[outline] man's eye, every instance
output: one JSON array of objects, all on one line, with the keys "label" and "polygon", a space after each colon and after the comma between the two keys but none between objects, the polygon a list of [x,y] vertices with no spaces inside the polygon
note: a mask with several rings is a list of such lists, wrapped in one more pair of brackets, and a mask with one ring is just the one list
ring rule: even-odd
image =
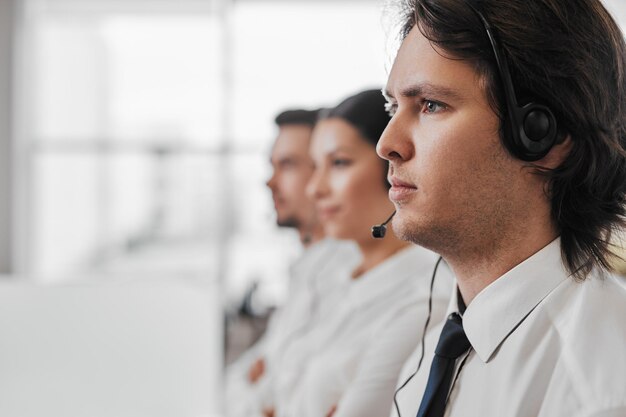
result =
[{"label": "man's eye", "polygon": [[431,100],[427,100],[427,99],[423,101],[423,111],[427,113],[435,113],[437,112],[445,109],[445,105],[441,103]]}]

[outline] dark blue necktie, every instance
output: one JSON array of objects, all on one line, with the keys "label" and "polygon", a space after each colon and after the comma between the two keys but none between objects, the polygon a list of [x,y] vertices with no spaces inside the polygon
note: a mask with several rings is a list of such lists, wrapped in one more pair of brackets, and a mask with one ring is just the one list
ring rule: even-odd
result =
[{"label": "dark blue necktie", "polygon": [[448,318],[442,330],[431,367],[426,389],[416,417],[443,417],[447,398],[454,373],[456,359],[469,349],[471,345],[464,332],[462,322],[460,315],[456,313],[452,313]]}]

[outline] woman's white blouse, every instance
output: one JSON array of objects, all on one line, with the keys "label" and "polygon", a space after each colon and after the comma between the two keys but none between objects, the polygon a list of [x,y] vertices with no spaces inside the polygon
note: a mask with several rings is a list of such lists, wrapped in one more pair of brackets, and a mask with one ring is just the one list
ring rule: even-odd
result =
[{"label": "woman's white blouse", "polygon": [[[388,415],[396,382],[402,365],[420,341],[427,316],[431,277],[438,256],[422,247],[413,246],[400,252],[349,284],[345,294],[325,320],[305,337],[292,345],[285,354],[285,362],[288,366],[282,367],[275,379],[275,406],[278,417],[325,417],[333,405],[337,406],[334,417],[363,417]],[[452,276],[443,264],[438,273],[432,300],[433,308],[431,322],[442,321],[452,287]]]}]

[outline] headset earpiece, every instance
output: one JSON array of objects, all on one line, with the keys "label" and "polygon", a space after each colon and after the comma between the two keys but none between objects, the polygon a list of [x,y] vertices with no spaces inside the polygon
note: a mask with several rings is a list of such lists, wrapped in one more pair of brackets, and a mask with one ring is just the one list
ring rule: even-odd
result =
[{"label": "headset earpiece", "polygon": [[510,135],[505,135],[504,144],[511,153],[518,158],[525,161],[535,161],[544,157],[556,143],[557,135],[557,124],[555,116],[547,106],[530,102],[522,107],[514,106],[513,111]]},{"label": "headset earpiece", "polygon": [[521,106],[517,100],[507,62],[500,49],[495,35],[488,22],[479,10],[471,3],[467,3],[480,19],[485,29],[493,50],[497,67],[501,80],[506,104],[507,120],[510,127],[508,134],[504,135],[503,144],[513,156],[525,161],[536,161],[544,157],[556,143],[558,131],[557,121],[552,111],[546,106],[532,101]]}]

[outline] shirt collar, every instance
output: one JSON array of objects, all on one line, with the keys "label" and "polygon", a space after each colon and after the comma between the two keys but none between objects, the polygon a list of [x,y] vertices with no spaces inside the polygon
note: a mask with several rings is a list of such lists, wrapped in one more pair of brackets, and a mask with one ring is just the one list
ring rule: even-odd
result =
[{"label": "shirt collar", "polygon": [[[557,238],[545,247],[497,279],[478,294],[472,301],[463,315],[463,326],[472,347],[483,362],[488,362],[497,348],[543,299],[569,276],[561,260],[560,239]],[[456,308],[456,290],[450,306]]]}]

